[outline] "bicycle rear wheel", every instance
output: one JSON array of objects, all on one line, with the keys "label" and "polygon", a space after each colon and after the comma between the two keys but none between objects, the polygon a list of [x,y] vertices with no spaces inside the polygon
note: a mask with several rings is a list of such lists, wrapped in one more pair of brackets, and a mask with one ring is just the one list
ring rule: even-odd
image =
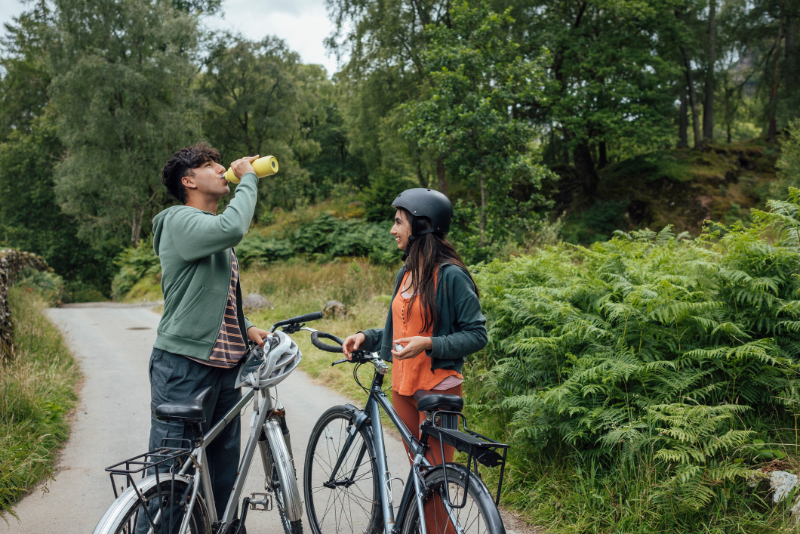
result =
[{"label": "bicycle rear wheel", "polygon": [[[446,464],[448,488],[444,485],[444,468],[438,467],[425,475],[425,481],[430,491],[422,501],[425,512],[425,521],[427,534],[454,534],[460,530],[465,534],[505,534],[505,530],[498,510],[489,492],[481,480],[476,475],[460,464]],[[402,529],[403,534],[421,534],[417,503],[412,501]],[[469,479],[466,502],[463,508],[447,511],[442,493],[447,490],[452,503],[459,505],[464,499],[467,476]]]},{"label": "bicycle rear wheel", "polygon": [[[140,482],[139,487],[152,519],[158,509],[162,509],[162,519],[157,526],[156,534],[170,534],[178,532],[186,511],[186,507],[182,500],[188,493],[188,483],[184,480],[176,478],[173,488],[169,475],[160,477],[159,484],[155,483],[155,476]],[[140,532],[146,533],[149,529],[149,524],[144,511],[142,502],[131,486],[112,504],[94,530],[94,534],[136,534]],[[192,534],[212,534],[207,510],[201,495],[198,494],[190,519],[188,532]],[[170,518],[169,509],[172,509],[171,529],[168,525]],[[161,498],[159,498],[159,486],[161,491]]]},{"label": "bicycle rear wheel", "polygon": [[352,412],[344,406],[336,406],[326,411],[320,418],[313,429],[306,454],[304,476],[304,492],[309,523],[314,534],[375,534],[382,531],[380,495],[371,429],[364,425],[354,436],[353,442],[344,457],[334,481],[330,479],[346,440],[353,430],[351,420]]}]

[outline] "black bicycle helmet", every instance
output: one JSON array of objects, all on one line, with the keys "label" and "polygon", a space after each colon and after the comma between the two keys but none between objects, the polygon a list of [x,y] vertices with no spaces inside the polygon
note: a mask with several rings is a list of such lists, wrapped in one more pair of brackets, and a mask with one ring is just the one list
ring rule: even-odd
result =
[{"label": "black bicycle helmet", "polygon": [[435,190],[424,188],[413,188],[400,193],[390,205],[395,208],[403,208],[409,211],[412,215],[426,217],[431,220],[432,228],[419,233],[416,236],[434,232],[444,234],[448,234],[453,214],[452,205],[447,196]]}]

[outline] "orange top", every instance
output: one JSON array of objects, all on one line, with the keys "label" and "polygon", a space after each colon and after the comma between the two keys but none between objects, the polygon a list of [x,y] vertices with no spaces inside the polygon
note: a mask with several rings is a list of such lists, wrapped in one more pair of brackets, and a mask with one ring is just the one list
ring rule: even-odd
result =
[{"label": "orange top", "polygon": [[[419,389],[430,390],[448,377],[453,376],[463,379],[461,374],[453,370],[441,369],[431,370],[431,360],[424,350],[414,358],[393,361],[392,378],[392,389],[402,395],[411,396]],[[407,272],[404,276],[397,293],[392,302],[393,326],[393,340],[409,337],[418,336],[432,337],[432,326],[423,331],[423,317],[421,311],[420,298],[415,299],[414,306],[410,306],[411,298],[403,298],[403,290],[409,273]]]}]

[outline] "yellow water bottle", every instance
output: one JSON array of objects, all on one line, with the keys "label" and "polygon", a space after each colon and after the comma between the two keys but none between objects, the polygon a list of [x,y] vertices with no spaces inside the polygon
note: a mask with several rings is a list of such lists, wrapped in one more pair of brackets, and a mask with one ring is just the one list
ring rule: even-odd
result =
[{"label": "yellow water bottle", "polygon": [[[275,157],[271,156],[265,156],[267,157],[260,158],[252,162],[252,166],[257,176],[260,178],[267,176],[276,174],[280,168]],[[236,184],[240,183],[240,179],[236,176],[230,167],[226,172],[224,176],[227,181]]]}]

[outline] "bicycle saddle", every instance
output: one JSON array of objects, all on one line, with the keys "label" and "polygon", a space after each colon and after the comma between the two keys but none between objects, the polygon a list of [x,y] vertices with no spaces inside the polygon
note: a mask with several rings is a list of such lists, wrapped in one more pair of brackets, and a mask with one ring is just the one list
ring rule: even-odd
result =
[{"label": "bicycle saddle", "polygon": [[423,390],[419,390],[414,393],[414,397],[417,402],[417,409],[421,412],[428,412],[437,410],[437,409],[460,412],[463,407],[463,398],[456,395],[438,393],[431,391]]},{"label": "bicycle saddle", "polygon": [[206,419],[204,411],[206,407],[211,400],[215,392],[214,387],[209,386],[198,393],[195,397],[182,401],[164,403],[155,408],[155,413],[156,419],[163,421],[177,421],[195,423],[204,423]]}]

